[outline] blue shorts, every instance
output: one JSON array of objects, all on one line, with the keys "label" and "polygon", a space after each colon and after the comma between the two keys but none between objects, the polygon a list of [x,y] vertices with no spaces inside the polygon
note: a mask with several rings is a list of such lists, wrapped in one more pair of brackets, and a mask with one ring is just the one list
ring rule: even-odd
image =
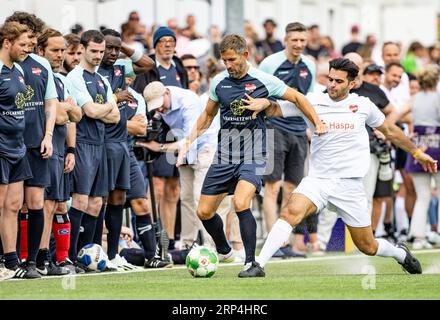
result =
[{"label": "blue shorts", "polygon": [[40,187],[44,188],[49,186],[50,184],[49,159],[43,159],[40,152],[40,148],[27,148],[26,155],[31,171],[33,177],[25,180],[24,185],[34,187]]},{"label": "blue shorts", "polygon": [[140,198],[147,198],[147,191],[148,185],[145,180],[144,176],[138,163],[133,151],[130,151],[130,188],[127,192],[126,197],[127,201]]},{"label": "blue shorts", "polygon": [[116,189],[121,190],[130,190],[130,162],[128,146],[126,142],[105,142],[106,153],[108,174],[108,192],[112,191]]},{"label": "blue shorts", "polygon": [[16,182],[23,181],[32,177],[32,173],[26,155],[24,157],[15,162],[11,162],[4,157],[0,157],[0,184],[11,184]]},{"label": "blue shorts", "polygon": [[[175,167],[176,159],[174,155],[168,154],[168,155],[164,153],[165,154],[161,154],[158,158],[153,161],[153,176],[156,177],[179,177],[179,172],[176,166]],[[167,159],[171,159],[172,158],[171,164]]]},{"label": "blue shorts", "polygon": [[107,167],[107,161],[105,144],[99,145],[95,145],[79,142],[77,142],[76,149],[76,161],[72,176],[72,188],[71,192],[86,195],[93,197],[103,197],[108,195],[108,187],[107,176],[108,172]]},{"label": "blue shorts", "polygon": [[262,179],[265,169],[266,164],[257,164],[253,163],[249,164],[241,163],[239,164],[212,164],[207,172],[202,189],[201,194],[206,195],[216,195],[226,193],[233,196],[237,184],[240,180],[244,180],[252,184],[256,187],[256,194],[260,192],[262,184]]},{"label": "blue shorts", "polygon": [[50,184],[45,190],[45,200],[52,200],[60,202],[66,201],[70,198],[69,193],[69,184],[66,173],[64,175],[64,157],[59,155],[54,154],[49,160]]}]

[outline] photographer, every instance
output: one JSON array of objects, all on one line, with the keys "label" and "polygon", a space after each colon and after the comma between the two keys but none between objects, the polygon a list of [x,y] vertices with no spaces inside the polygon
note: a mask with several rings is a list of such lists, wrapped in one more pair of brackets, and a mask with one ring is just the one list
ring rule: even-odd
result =
[{"label": "photographer", "polygon": [[[172,134],[180,141],[161,144],[155,141],[143,142],[137,142],[137,145],[145,147],[154,152],[168,152],[175,153],[178,149],[183,140],[190,132],[198,117],[203,112],[203,106],[199,97],[191,91],[171,86],[165,87],[160,81],[155,81],[146,86],[144,93],[145,98],[149,112],[156,110],[163,120],[171,129]],[[181,190],[181,195],[182,212],[181,219],[182,227],[181,234],[182,248],[187,249],[193,244],[197,237],[198,231],[204,229],[196,214],[195,208],[197,207],[202,185],[207,171],[211,163],[216,150],[217,134],[215,128],[211,127],[192,145],[187,157],[187,165],[179,167]]]}]

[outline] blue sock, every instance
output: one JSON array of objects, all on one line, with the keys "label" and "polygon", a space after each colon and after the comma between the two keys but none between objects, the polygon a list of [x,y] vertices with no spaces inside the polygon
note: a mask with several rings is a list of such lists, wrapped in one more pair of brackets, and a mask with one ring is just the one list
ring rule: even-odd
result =
[{"label": "blue sock", "polygon": [[108,230],[107,239],[107,253],[110,260],[114,258],[118,252],[119,239],[122,226],[123,214],[123,205],[114,205],[108,203],[107,208],[105,214],[105,223]]},{"label": "blue sock", "polygon": [[145,259],[149,260],[155,256],[156,248],[156,237],[154,227],[151,220],[151,214],[141,216],[136,216],[136,227],[139,238],[142,244],[144,249]]},{"label": "blue sock", "polygon": [[85,213],[73,207],[71,207],[68,214],[70,219],[71,225],[71,234],[69,252],[69,257],[71,261],[77,261],[78,247],[78,241],[79,237],[82,218]]},{"label": "blue sock", "polygon": [[79,236],[78,242],[78,246],[79,250],[85,246],[85,245],[93,243],[93,241],[96,225],[98,218],[90,215],[88,214],[84,214],[82,218],[81,225],[83,229]]},{"label": "blue sock", "polygon": [[256,230],[257,228],[256,221],[250,209],[245,210],[237,213],[239,219],[240,231],[243,243],[245,250],[246,258],[245,263],[247,263],[255,261],[256,239]]},{"label": "blue sock", "polygon": [[214,241],[216,246],[217,252],[221,254],[226,254],[230,252],[231,248],[228,243],[223,229],[223,222],[221,218],[217,213],[210,219],[206,220],[202,220],[203,225],[209,234],[210,234]]},{"label": "blue sock", "polygon": [[28,209],[28,228],[27,232],[28,236],[28,256],[27,261],[31,261],[36,262],[36,260],[39,249],[44,227],[44,213],[43,209]]},{"label": "blue sock", "polygon": [[104,224],[105,214],[105,210],[106,206],[103,204],[99,214],[98,219],[96,225],[93,241],[93,243],[100,245],[102,245],[103,226]]}]

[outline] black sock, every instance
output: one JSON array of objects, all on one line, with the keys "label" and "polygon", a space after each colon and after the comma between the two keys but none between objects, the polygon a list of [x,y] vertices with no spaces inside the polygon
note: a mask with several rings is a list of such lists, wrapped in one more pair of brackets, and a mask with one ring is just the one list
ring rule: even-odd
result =
[{"label": "black sock", "polygon": [[102,241],[103,229],[104,221],[106,213],[105,212],[106,208],[105,204],[103,204],[98,217],[95,230],[93,241],[93,243],[100,245],[102,245]]},{"label": "black sock", "polygon": [[411,223],[412,217],[408,217],[409,226],[411,226]]},{"label": "black sock", "polygon": [[169,250],[174,250],[175,248],[175,240],[173,239],[169,239],[168,251]]},{"label": "black sock", "polygon": [[68,214],[70,219],[71,225],[71,234],[69,252],[69,257],[71,261],[77,261],[78,245],[78,241],[79,237],[82,218],[84,214],[85,213],[73,207],[71,207]]},{"label": "black sock", "polygon": [[145,259],[149,260],[155,256],[156,246],[156,239],[154,227],[151,220],[151,214],[141,216],[136,216],[136,227],[139,238],[142,244],[144,249]]},{"label": "black sock", "polygon": [[206,220],[202,220],[203,225],[209,234],[210,234],[214,241],[216,246],[217,252],[221,254],[226,254],[230,252],[231,248],[228,243],[223,229],[223,222],[220,216],[216,213],[211,219]]},{"label": "black sock", "polygon": [[110,260],[114,259],[118,251],[119,239],[122,226],[123,214],[123,205],[113,205],[108,203],[105,215],[105,223],[108,230],[107,239],[107,254]]},{"label": "black sock", "polygon": [[47,260],[48,263],[50,260],[50,256],[49,249],[45,248],[43,249],[39,249],[38,256],[37,254],[36,262],[37,266],[44,266],[44,264]]},{"label": "black sock", "polygon": [[17,266],[19,265],[19,260],[18,256],[16,252],[8,252],[10,253],[5,253],[3,256],[3,258],[5,262],[5,267],[9,269],[13,269]]},{"label": "black sock", "polygon": [[246,257],[245,264],[251,262],[255,261],[256,239],[256,230],[257,228],[256,221],[250,209],[245,210],[237,213],[239,219],[240,231],[243,243],[245,250]]},{"label": "black sock", "polygon": [[78,240],[78,249],[81,250],[85,245],[93,243],[93,241],[96,225],[98,218],[93,216],[86,213],[85,213],[82,218],[81,224],[82,230],[80,233]]},{"label": "black sock", "polygon": [[392,232],[392,224],[390,223],[384,223],[384,229],[387,234],[393,233]]},{"label": "black sock", "polygon": [[43,209],[28,209],[29,216],[28,217],[28,256],[27,261],[31,261],[35,262],[39,249],[44,227],[44,213]]}]

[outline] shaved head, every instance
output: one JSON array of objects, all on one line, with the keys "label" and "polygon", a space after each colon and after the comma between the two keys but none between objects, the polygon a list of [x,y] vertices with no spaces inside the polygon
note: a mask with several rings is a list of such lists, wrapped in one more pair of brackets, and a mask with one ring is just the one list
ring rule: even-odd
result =
[{"label": "shaved head", "polygon": [[352,52],[348,53],[343,57],[350,60],[354,63],[355,63],[361,70],[363,62],[363,59],[358,53]]}]

